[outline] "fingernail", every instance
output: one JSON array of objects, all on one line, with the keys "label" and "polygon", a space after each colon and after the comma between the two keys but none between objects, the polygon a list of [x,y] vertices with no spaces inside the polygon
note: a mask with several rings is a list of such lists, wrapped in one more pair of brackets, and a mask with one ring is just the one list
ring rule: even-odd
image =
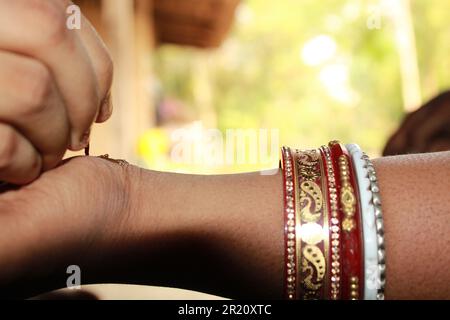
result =
[{"label": "fingernail", "polygon": [[72,136],[71,144],[70,149],[74,151],[78,151],[83,149],[86,148],[90,141],[90,134],[91,130],[90,129],[84,133],[81,138],[81,139],[77,136]]}]

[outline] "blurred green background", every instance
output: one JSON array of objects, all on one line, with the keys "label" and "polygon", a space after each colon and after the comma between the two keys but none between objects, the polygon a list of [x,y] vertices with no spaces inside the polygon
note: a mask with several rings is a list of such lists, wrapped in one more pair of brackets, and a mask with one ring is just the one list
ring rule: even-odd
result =
[{"label": "blurred green background", "polygon": [[[370,1],[356,0],[346,1],[286,0],[280,1],[246,0],[239,5],[232,31],[220,48],[208,51],[186,47],[164,45],[155,51],[154,64],[161,100],[170,100],[184,110],[186,122],[199,120],[207,127],[216,127],[223,131],[230,128],[279,128],[281,144],[304,148],[321,146],[334,138],[345,142],[356,142],[372,156],[378,156],[391,133],[395,130],[407,110],[414,110],[422,102],[450,86],[450,30],[449,25],[450,1],[434,0],[412,0],[406,10],[398,11],[390,1]],[[153,160],[158,146],[149,147],[148,143],[164,144],[163,139],[154,139],[158,134],[153,131],[144,141],[141,154],[151,167],[158,167]],[[406,105],[404,96],[408,90],[414,105]],[[411,25],[401,25],[395,20],[408,21],[409,16]],[[412,48],[407,28],[413,29]],[[417,67],[416,79],[407,73]],[[402,71],[401,60],[411,63]],[[221,171],[235,171],[241,168],[232,167]]]}]

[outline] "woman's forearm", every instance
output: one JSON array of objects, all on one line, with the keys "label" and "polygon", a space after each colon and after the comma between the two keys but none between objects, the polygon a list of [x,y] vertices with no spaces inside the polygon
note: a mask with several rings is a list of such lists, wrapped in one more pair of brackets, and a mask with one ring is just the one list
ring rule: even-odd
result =
[{"label": "woman's forearm", "polygon": [[[234,298],[280,298],[282,293],[283,225],[281,177],[279,173],[272,175],[262,175],[258,173],[212,176],[171,174],[131,168],[130,172],[131,194],[135,195],[130,202],[131,211],[122,235],[118,234],[116,245],[108,249],[112,254],[110,264],[114,266],[112,278],[116,281],[121,281],[186,288]],[[124,253],[128,259],[119,259]],[[115,275],[121,275],[118,280]]]},{"label": "woman's forearm", "polygon": [[[68,275],[65,271],[69,265],[78,265],[81,269],[81,284],[102,283],[129,283],[168,286],[190,289],[233,298],[283,298],[284,233],[282,180],[281,171],[271,175],[257,173],[211,176],[174,174],[150,171],[131,166],[124,168],[104,160],[93,158],[79,158],[43,176],[39,185],[32,185],[19,192],[4,195],[0,203],[11,212],[1,216],[2,225],[8,226],[1,235],[2,243],[9,245],[0,250],[2,266],[0,281],[3,291],[7,296],[24,297],[65,286]],[[383,207],[387,261],[387,277],[386,298],[439,298],[450,299],[450,236],[450,153],[441,153],[383,158],[375,160]],[[72,193],[69,188],[76,185],[78,192]]]},{"label": "woman's forearm", "polygon": [[[129,219],[123,231],[123,239],[119,239],[111,251],[113,271],[123,281],[181,287],[236,298],[282,298],[283,250],[282,180],[280,172],[273,175],[263,175],[259,173],[213,176],[185,175],[155,172],[139,169],[131,169],[129,182],[132,186]],[[450,153],[437,153],[383,158],[375,160],[381,191],[386,232],[385,236],[387,256],[387,284],[386,295],[387,299],[408,298],[450,298],[450,243]],[[120,251],[128,258],[120,259]]]},{"label": "woman's forearm", "polygon": [[379,177],[385,224],[385,234],[387,261],[387,280],[386,297],[392,299],[450,299],[450,223],[450,152],[437,153],[379,158],[375,162]]}]

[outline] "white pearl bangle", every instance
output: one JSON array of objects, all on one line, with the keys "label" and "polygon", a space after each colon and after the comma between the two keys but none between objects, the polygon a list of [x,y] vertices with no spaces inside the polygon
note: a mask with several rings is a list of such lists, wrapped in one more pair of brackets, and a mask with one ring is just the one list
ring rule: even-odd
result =
[{"label": "white pearl bangle", "polygon": [[[380,202],[374,169],[368,157],[363,153],[358,145],[354,144],[347,144],[346,147],[351,155],[355,170],[359,192],[363,231],[364,257],[364,300],[370,300],[383,299],[384,297],[384,238],[382,234],[380,235],[378,231],[383,232]],[[377,219],[377,212],[380,218],[381,219]]]}]

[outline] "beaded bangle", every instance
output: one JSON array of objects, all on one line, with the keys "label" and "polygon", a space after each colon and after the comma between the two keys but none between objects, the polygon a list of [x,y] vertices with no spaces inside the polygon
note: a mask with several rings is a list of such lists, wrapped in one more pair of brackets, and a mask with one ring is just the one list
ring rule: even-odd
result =
[{"label": "beaded bangle", "polygon": [[322,146],[320,149],[324,162],[328,191],[328,199],[330,211],[329,218],[329,237],[330,249],[328,257],[328,261],[330,262],[329,273],[329,288],[327,288],[328,297],[332,300],[338,300],[340,297],[341,262],[341,243],[340,239],[341,229],[340,225],[341,223],[341,219],[339,211],[337,190],[335,173],[331,157],[330,149],[326,146]]},{"label": "beaded bangle", "polygon": [[342,274],[341,285],[342,299],[349,299],[356,300],[363,296],[364,281],[361,282],[363,275],[363,262],[362,255],[363,251],[361,230],[360,225],[360,212],[358,204],[358,191],[356,187],[356,181],[354,177],[353,168],[348,151],[338,141],[333,141],[328,144],[331,150],[332,160],[336,174],[339,177],[337,186],[342,220],[341,224],[342,232],[341,238],[342,248],[341,258],[342,268]]},{"label": "beaded bangle", "polygon": [[372,198],[371,200],[374,207],[375,215],[375,222],[377,233],[377,242],[378,248],[377,252],[378,258],[378,265],[379,279],[377,293],[377,300],[384,300],[384,294],[386,277],[385,256],[384,228],[383,218],[382,214],[381,205],[380,190],[379,188],[375,170],[373,164],[367,155],[364,152],[362,157],[366,164],[367,169],[368,173],[367,175],[370,181],[370,189],[372,192]]},{"label": "beaded bangle", "polygon": [[293,161],[291,150],[287,147],[282,147],[282,159],[281,164],[283,176],[284,208],[284,231],[285,253],[285,264],[284,268],[285,272],[284,277],[285,281],[284,286],[285,297],[290,300],[296,299],[297,295],[296,289],[297,261],[296,253],[295,210],[294,184]]},{"label": "beaded bangle", "polygon": [[369,300],[373,300],[377,299],[377,290],[379,281],[378,260],[377,249],[378,251],[377,238],[377,233],[375,223],[375,209],[372,200],[371,182],[368,175],[368,167],[363,157],[363,153],[357,144],[347,144],[346,147],[351,155],[355,170],[360,199],[360,207],[362,215],[362,219],[364,250],[364,299]]},{"label": "beaded bangle", "polygon": [[321,158],[321,154],[319,150],[300,151],[296,150],[294,154],[294,168],[296,191],[297,229],[298,227],[297,248],[298,252],[297,263],[299,267],[298,278],[297,282],[298,286],[298,297],[301,299],[324,299],[326,296],[328,261],[329,240],[328,235],[328,206],[326,185],[324,179],[324,167]]}]

